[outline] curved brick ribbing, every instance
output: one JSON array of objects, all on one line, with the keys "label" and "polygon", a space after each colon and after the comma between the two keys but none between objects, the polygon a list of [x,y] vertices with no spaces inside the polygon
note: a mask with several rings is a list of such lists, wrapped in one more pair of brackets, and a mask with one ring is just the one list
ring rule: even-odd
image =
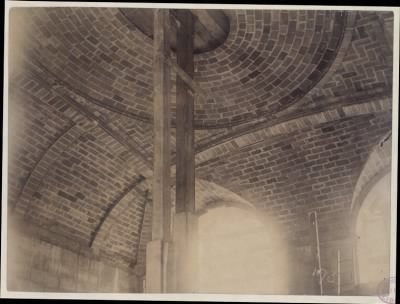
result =
[{"label": "curved brick ribbing", "polygon": [[[119,156],[123,150],[118,142],[98,128],[94,130],[93,125],[72,111],[56,97],[43,97],[53,95],[31,81],[22,82],[21,86],[31,94],[33,99],[29,99],[29,95],[19,95],[20,101],[30,113],[41,113],[36,109],[41,105],[47,109],[47,121],[45,125],[40,117],[25,116],[23,121],[28,125],[31,117],[34,123],[39,125],[19,129],[26,136],[39,139],[47,135],[43,132],[39,132],[44,125],[45,131],[58,125],[63,126],[60,122],[55,123],[50,121],[55,114],[50,115],[51,111],[57,110],[57,115],[69,117],[77,122],[76,127],[59,135],[46,150],[37,163],[32,173],[21,199],[21,204],[17,209],[17,213],[23,213],[30,207],[29,213],[24,214],[28,217],[34,218],[42,223],[53,222],[57,216],[61,217],[65,215],[68,223],[56,220],[58,226],[71,226],[79,230],[73,223],[74,216],[68,213],[71,207],[67,205],[82,200],[86,200],[86,204],[76,205],[70,210],[75,210],[75,220],[79,220],[84,208],[91,209],[90,205],[99,206],[100,198],[103,197],[103,203],[108,201],[103,193],[99,193],[99,189],[107,189],[107,191],[121,191],[117,189],[123,185],[118,180],[122,169],[135,168],[132,161],[126,160],[131,165],[127,166]],[[16,166],[15,171],[23,172],[23,167],[27,168],[27,164],[11,160],[10,164]],[[112,184],[99,184],[95,181],[101,179],[108,174],[110,179],[116,178]],[[84,198],[86,190],[86,197],[91,192],[100,194],[98,198],[93,197],[96,202],[89,202]],[[11,126],[18,123],[12,119],[22,118],[13,114],[10,120]],[[107,164],[112,167],[113,174],[105,167],[101,171],[97,170]],[[88,222],[95,223],[97,216],[92,214],[92,218],[88,217]],[[22,153],[26,151],[21,149],[21,140],[15,145],[19,145],[17,152]],[[35,136],[28,134],[27,130],[43,134]],[[56,205],[46,206],[45,202],[50,200]],[[47,192],[50,186],[55,187],[54,191]],[[69,190],[62,189],[58,191],[57,188],[71,188],[72,195]],[[32,210],[32,205],[43,212]],[[85,165],[84,158],[91,163]],[[129,181],[131,177],[122,177]],[[14,171],[10,169],[11,177]],[[95,144],[96,139],[101,142]],[[11,99],[10,106],[14,105]],[[28,148],[25,142],[23,147]],[[116,166],[115,161],[120,164]]]},{"label": "curved brick ribbing", "polygon": [[[58,159],[65,150],[78,139],[82,132],[78,126],[74,125],[69,128],[57,138],[49,148],[38,161],[35,166],[30,175],[27,181],[24,185],[22,189],[20,194],[19,199],[14,206],[14,209],[18,210],[18,212],[25,212],[27,208],[30,208],[30,201],[35,197],[41,196],[36,190],[41,186],[42,181],[51,168],[55,159]],[[17,206],[18,203],[23,206]]]},{"label": "curved brick ribbing", "polygon": [[384,114],[347,119],[327,123],[309,130],[295,131],[290,134],[255,143],[236,150],[236,152],[217,157],[198,165],[197,170],[197,176],[216,183],[238,194],[245,199],[259,207],[264,209],[271,215],[287,225],[289,229],[297,230],[297,225],[306,224],[306,212],[314,209],[319,211],[322,223],[332,223],[333,219],[349,211],[353,189],[362,166],[368,155],[369,150],[385,132],[391,128],[390,116]]},{"label": "curved brick ribbing", "polygon": [[11,94],[9,101],[9,111],[10,115],[9,124],[9,135],[8,139],[9,145],[9,202],[9,206],[16,206],[17,202],[25,200],[27,195],[31,196],[41,175],[45,174],[47,164],[55,153],[54,148],[56,142],[60,145],[68,145],[74,136],[68,138],[64,137],[65,133],[73,126],[73,122],[66,117],[53,112],[49,108],[45,103],[39,103],[34,99],[28,96],[21,94]]},{"label": "curved brick ribbing", "polygon": [[[218,100],[197,100],[195,112],[197,124],[214,125],[234,124],[276,111],[298,100],[319,81],[329,68],[341,43],[346,17],[343,13],[324,11],[227,11],[231,19],[231,31],[225,44],[214,51],[195,56],[197,70],[195,77],[202,87],[211,91]],[[87,8],[33,9],[31,20],[26,20],[32,28],[31,38],[41,49],[33,50],[29,59],[41,62],[76,90],[123,111],[129,111],[143,117],[151,117],[152,110],[151,103],[152,88],[151,67],[152,45],[141,32],[127,25],[125,20],[117,9]]]},{"label": "curved brick ribbing", "polygon": [[305,103],[309,106],[316,106],[324,104],[327,96],[346,96],[353,93],[362,92],[375,89],[391,93],[392,87],[392,53],[386,42],[382,26],[379,19],[386,14],[379,12],[361,12],[356,15],[355,25],[352,34],[352,41],[341,63],[328,81],[311,92],[298,106],[303,108]]},{"label": "curved brick ribbing", "polygon": [[[68,116],[73,120],[90,122],[95,123],[107,134],[115,140],[110,143],[109,148],[113,150],[115,154],[123,159],[127,159],[126,156],[131,154],[135,157],[130,157],[129,165],[135,167],[137,171],[145,175],[150,175],[151,158],[146,153],[146,146],[138,144],[137,139],[124,131],[125,126],[124,121],[119,115],[104,109],[87,101],[86,99],[72,91],[68,87],[53,85],[57,82],[57,78],[42,65],[37,64],[27,64],[25,71],[14,83],[14,89],[17,90],[21,87],[26,89],[27,93],[31,94],[37,98],[45,98],[45,102],[55,110]],[[147,141],[151,140],[151,134],[145,134],[149,136]],[[145,129],[148,133],[149,128]],[[103,136],[108,136],[104,133]]]},{"label": "curved brick ribbing", "polygon": [[198,74],[197,79],[201,85],[211,90],[218,96],[218,100],[212,100],[199,106],[197,118],[209,123],[239,122],[278,111],[283,107],[290,105],[300,98],[317,83],[335,58],[336,49],[340,47],[345,17],[339,13],[302,11],[238,11],[235,16],[236,20],[226,43],[215,52],[215,57],[204,54],[204,59],[197,60]]},{"label": "curved brick ribbing", "polygon": [[362,203],[369,191],[373,186],[377,182],[386,174],[391,172],[392,150],[392,141],[387,133],[383,138],[381,142],[372,150],[358,178],[357,183],[354,190],[351,207],[351,212],[356,215]]},{"label": "curved brick ribbing", "polygon": [[142,276],[145,274],[145,268],[146,250],[147,244],[152,238],[151,234],[152,230],[151,231],[152,221],[152,207],[148,202],[145,206],[142,222],[140,234],[140,242],[137,246],[137,253],[133,261],[130,266],[132,267],[137,275]]},{"label": "curved brick ribbing", "polygon": [[137,254],[137,245],[139,241],[142,227],[140,227],[141,219],[144,213],[144,208],[146,201],[145,197],[133,190],[126,195],[123,198],[107,217],[95,239],[93,245],[93,249],[101,254],[101,255],[110,257],[115,261],[119,260],[128,265],[132,262]]},{"label": "curved brick ribbing", "polygon": [[[196,212],[203,213],[207,208],[211,208],[215,204],[221,205],[219,204],[242,206],[245,208],[255,208],[252,204],[241,197],[235,193],[212,182],[198,178],[196,178],[195,183],[195,196]],[[171,201],[174,205],[175,201],[175,186],[173,186],[171,192]]]},{"label": "curved brick ribbing", "polygon": [[97,128],[92,133],[81,136],[79,141],[62,153],[42,183],[42,187],[36,191],[40,194],[37,199],[31,203],[37,207],[27,210],[27,217],[44,216],[44,221],[62,223],[73,228],[75,234],[89,243],[91,234],[104,211],[133,179],[137,178],[135,168],[127,167],[117,158],[112,155],[112,151],[107,148],[112,141],[109,137],[102,138],[103,134],[102,130]]},{"label": "curved brick ribbing", "polygon": [[289,115],[269,124],[263,127],[254,128],[247,132],[226,138],[227,136],[221,136],[207,145],[198,148],[198,152],[196,155],[196,163],[199,164],[213,158],[234,152],[236,149],[247,146],[277,135],[289,134],[292,132],[307,129],[313,126],[319,126],[320,124],[338,120],[345,117],[360,116],[375,113],[381,113],[385,112],[389,114],[391,107],[391,100],[387,98],[369,102],[356,104],[313,112],[304,113],[295,117]]},{"label": "curved brick ribbing", "polygon": [[[46,226],[54,233],[71,236],[81,243],[89,243],[88,234],[91,236],[109,203],[113,201],[112,195],[113,191],[121,192],[123,184],[118,181],[122,169],[138,170],[143,166],[138,160],[125,150],[123,146],[99,128],[93,129],[93,125],[86,117],[86,132],[80,120],[85,121],[85,117],[79,116],[79,112],[74,112],[70,105],[48,91],[46,94],[53,96],[42,101],[38,98],[43,97],[44,89],[40,89],[40,83],[28,77],[20,78],[19,86],[30,93],[21,97],[21,103],[26,102],[31,95],[36,98],[30,103],[34,106],[38,103],[42,102],[49,112],[54,111],[59,115],[66,115],[77,122],[76,127],[62,135],[59,141],[54,141],[33,172],[32,177],[17,209],[18,214],[22,214],[27,218]],[[94,246],[100,251],[102,256],[107,257],[116,263],[123,263],[128,266],[132,259],[132,253],[137,243],[131,241],[131,233],[119,234],[119,238],[111,238],[111,242],[115,243],[113,248],[108,240],[106,247],[99,241],[100,246]],[[111,113],[106,113],[102,110],[86,103],[95,114],[97,112],[118,125],[121,121]],[[112,168],[111,179],[115,178],[113,186],[105,184],[100,185],[96,182],[110,174],[107,168],[107,164]],[[137,234],[137,212],[129,208],[126,213],[134,212],[136,218],[129,227]],[[120,254],[115,256],[116,248],[122,243],[131,244]],[[76,167],[74,161],[83,163],[85,158],[90,159],[91,164]],[[127,224],[123,221],[113,225],[121,229]],[[93,143],[96,139],[101,141],[97,146]],[[81,220],[85,213],[87,213],[87,220]],[[68,152],[73,152],[72,158],[68,158]],[[93,191],[92,201],[87,199]],[[46,191],[51,186],[56,188],[51,191]],[[78,148],[74,149],[74,144],[79,144]],[[115,166],[115,158],[120,165]],[[112,222],[113,216],[105,224]],[[35,113],[35,109],[31,109],[30,113]],[[104,158],[102,164],[98,158]],[[15,171],[21,171],[20,165]],[[30,129],[38,131],[39,127]],[[40,174],[40,180],[36,176]],[[126,182],[130,182],[130,176]],[[87,223],[84,227],[82,222]]]}]

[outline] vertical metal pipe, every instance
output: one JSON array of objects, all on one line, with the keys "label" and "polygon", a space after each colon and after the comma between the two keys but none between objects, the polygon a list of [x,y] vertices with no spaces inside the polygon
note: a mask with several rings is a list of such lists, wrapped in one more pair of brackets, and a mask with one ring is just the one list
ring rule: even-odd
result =
[{"label": "vertical metal pipe", "polygon": [[316,243],[318,267],[319,278],[320,294],[323,295],[323,291],[322,272],[321,262],[320,251],[320,246],[319,237],[318,224],[317,213],[316,211],[312,211],[314,212],[310,213],[314,215],[314,220],[316,239]]},{"label": "vertical metal pipe", "polygon": [[340,249],[338,249],[337,254],[337,277],[338,285],[337,292],[338,296],[340,295],[341,291],[341,268],[340,270],[341,265],[340,264],[341,262]]},{"label": "vertical metal pipe", "polygon": [[163,249],[162,253],[163,257],[164,264],[163,262],[162,280],[163,284],[162,285],[162,292],[167,293],[168,291],[168,282],[169,278],[168,276],[168,272],[169,248],[169,244],[168,242],[164,242],[163,245]]}]

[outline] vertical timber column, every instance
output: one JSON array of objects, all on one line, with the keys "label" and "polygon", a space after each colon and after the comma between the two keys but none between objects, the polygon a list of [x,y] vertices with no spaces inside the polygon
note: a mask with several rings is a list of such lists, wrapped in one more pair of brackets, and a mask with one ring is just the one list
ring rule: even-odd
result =
[{"label": "vertical timber column", "polygon": [[[191,92],[188,85],[178,75],[176,78],[176,213],[174,217],[174,250],[175,272],[175,292],[195,292],[196,285],[195,280],[197,276],[196,271],[197,218],[194,213],[195,209],[195,174],[194,151],[194,93]],[[177,10],[176,16],[178,21],[177,36],[176,40],[177,44],[176,50],[177,64],[188,76],[193,78],[194,74],[194,60],[193,56],[194,42],[194,17],[190,10]]]},{"label": "vertical timber column", "polygon": [[151,293],[159,293],[166,292],[166,283],[168,242],[170,238],[170,212],[171,208],[170,197],[170,112],[169,108],[170,98],[170,70],[164,59],[164,55],[168,56],[170,51],[169,41],[168,37],[169,31],[169,11],[166,9],[155,9],[154,16],[154,48],[153,69],[154,91],[154,158],[153,181],[153,199],[152,222],[152,241],[148,243],[146,254],[146,282],[145,291]]}]

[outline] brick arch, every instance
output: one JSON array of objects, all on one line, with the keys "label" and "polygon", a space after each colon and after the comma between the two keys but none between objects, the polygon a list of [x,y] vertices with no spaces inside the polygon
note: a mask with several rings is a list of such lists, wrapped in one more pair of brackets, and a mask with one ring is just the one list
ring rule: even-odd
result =
[{"label": "brick arch", "polygon": [[[328,96],[339,96],[348,95],[348,92],[353,91],[360,93],[369,91],[371,95],[390,95],[392,90],[392,53],[390,45],[385,40],[383,33],[387,33],[383,28],[380,21],[383,16],[387,14],[392,16],[392,12],[355,12],[352,38],[340,63],[336,68],[330,69],[334,71],[327,81],[310,92],[303,101],[295,105],[296,108],[303,109],[312,106],[318,106],[325,102]],[[376,77],[366,71],[372,69],[381,71],[386,77]],[[385,23],[388,28],[393,27],[393,21],[390,17]],[[375,60],[370,60],[372,56]],[[362,99],[359,96],[355,98]]]},{"label": "brick arch", "polygon": [[[321,80],[336,60],[337,55],[340,51],[349,26],[345,21],[347,13],[323,11],[228,11],[232,26],[231,31],[225,43],[213,51],[198,55],[195,60],[198,70],[195,74],[195,79],[203,87],[214,92],[218,100],[209,99],[197,102],[195,112],[196,125],[203,127],[218,128],[235,125],[279,111],[298,101]],[[148,120],[151,112],[151,45],[140,31],[128,26],[118,9],[92,8],[48,8],[33,10],[30,18],[26,21],[32,29],[32,34],[28,38],[40,47],[40,51],[34,50],[29,55],[30,60],[40,62],[67,84],[99,104]],[[290,85],[297,82],[301,84],[295,87]]]},{"label": "brick arch", "polygon": [[[20,141],[19,136],[31,137],[35,137],[38,129],[42,128],[41,134],[39,138],[44,147],[34,146],[32,141],[24,141],[25,153],[25,157],[18,157],[19,151],[12,153],[10,161],[12,166],[11,172],[12,174],[14,166],[18,166],[20,170],[28,170],[29,172],[18,191],[13,189],[16,196],[12,200],[12,212],[14,212],[19,204],[26,205],[29,200],[34,196],[36,190],[39,186],[41,181],[51,167],[52,161],[58,157],[65,149],[76,141],[83,132],[87,132],[94,125],[80,117],[76,117],[59,112],[49,104],[36,96],[31,94],[24,89],[16,90],[10,89],[11,101],[10,108],[14,108],[10,120],[14,125],[13,120],[21,120],[28,124],[29,128],[15,130],[11,129],[12,135],[12,141]],[[36,111],[41,114],[36,114],[35,119],[30,113],[27,117],[24,113],[27,113]],[[41,154],[35,156],[35,151],[41,151]],[[23,104],[23,110],[16,109]],[[55,125],[58,120],[60,129]],[[41,91],[42,98],[45,91]],[[52,132],[55,132],[52,137]]]},{"label": "brick arch", "polygon": [[350,210],[355,219],[361,206],[363,201],[369,192],[372,186],[374,185],[382,178],[387,174],[391,172],[391,159],[392,145],[391,132],[387,133],[371,151],[369,157],[365,163],[356,183],[353,194],[351,206]]},{"label": "brick arch", "polygon": [[[244,199],[237,194],[230,190],[213,182],[208,181],[204,179],[198,178],[196,176],[195,185],[195,213],[201,214],[207,210],[208,208],[212,208],[220,206],[231,205],[238,206],[242,208],[254,209],[254,205],[250,202]],[[175,207],[175,201],[176,187],[174,184],[171,188],[171,194],[172,210],[174,213]]]},{"label": "brick arch", "polygon": [[126,203],[127,197],[131,197],[137,195],[143,199],[147,200],[147,194],[139,189],[137,188],[142,184],[144,177],[140,175],[135,179],[119,194],[115,198],[105,211],[93,232],[89,243],[89,247],[95,247],[99,239],[101,239],[103,234],[103,230],[114,224],[108,222],[113,221],[118,221],[118,217],[114,214],[121,214],[121,210],[124,210],[125,206],[126,205],[130,206],[132,204]]},{"label": "brick arch", "polygon": [[149,174],[149,168],[151,167],[151,163],[145,154],[137,148],[140,146],[134,139],[129,137],[119,126],[118,122],[121,118],[115,113],[106,111],[96,105],[92,105],[86,97],[78,94],[68,86],[46,67],[39,62],[32,62],[28,74],[32,83],[32,78],[37,80],[36,86],[42,89],[46,89],[52,93],[58,99],[60,99],[66,103],[59,111],[63,112],[67,110],[76,112],[87,120],[93,121],[111,137],[120,144],[120,148],[126,148],[129,153],[134,153],[138,161],[136,161],[135,166],[138,167],[138,171],[142,171],[146,174]]},{"label": "brick arch", "polygon": [[[332,18],[345,19],[345,15],[341,13],[335,13],[331,16],[302,11],[298,12],[282,11],[237,11],[237,21],[231,30],[234,34],[229,37],[225,45],[232,45],[230,49],[224,46],[218,48],[219,53],[214,61],[212,54],[203,59],[199,55],[199,69],[197,79],[202,86],[218,93],[221,99],[199,105],[199,115],[207,117],[204,123],[216,123],[221,126],[231,126],[269,114],[278,112],[302,98],[311,88],[317,84],[333,63],[341,46],[345,28],[335,26],[331,29],[328,20]],[[306,26],[316,31],[313,36],[311,41],[304,39],[301,33]],[[296,79],[300,84],[295,88],[285,86]],[[319,49],[316,53],[307,51],[311,43]],[[261,21],[265,24],[263,28],[256,28]],[[308,56],[312,57],[311,52],[315,55],[311,61],[304,58]],[[261,52],[267,52],[268,56],[261,56]],[[303,24],[301,20],[307,19],[307,25]],[[250,90],[243,90],[244,83]],[[321,47],[325,42],[328,48]],[[237,72],[239,76],[234,76],[233,71]],[[295,61],[297,66],[291,66]],[[290,81],[286,78],[290,74]],[[247,107],[244,112],[242,106]],[[335,33],[332,37],[329,33]],[[334,22],[338,24],[344,22]]]},{"label": "brick arch", "polygon": [[[138,161],[137,155],[128,151],[123,156],[124,146],[103,130],[98,124],[96,120],[92,120],[63,100],[50,89],[28,76],[19,78],[22,89],[17,92],[21,99],[31,107],[43,107],[43,111],[50,117],[55,114],[65,118],[71,124],[57,137],[51,137],[49,146],[37,160],[36,164],[30,172],[30,176],[25,183],[20,195],[20,203],[17,209],[18,215],[23,214],[24,218],[37,221],[40,225],[48,223],[49,229],[55,233],[75,238],[75,242],[87,246],[87,240],[82,239],[82,235],[73,234],[76,224],[59,222],[54,219],[46,222],[49,213],[54,212],[57,201],[61,203],[57,212],[59,215],[66,214],[70,220],[73,215],[69,215],[65,208],[70,209],[72,213],[77,212],[83,212],[88,205],[87,200],[88,195],[82,195],[83,190],[91,189],[98,195],[99,188],[93,189],[95,184],[93,178],[97,174],[104,174],[101,169],[97,173],[89,174],[86,166],[81,169],[74,169],[78,155],[82,155],[83,159],[81,163],[85,161],[87,155],[93,159],[99,158],[98,151],[112,162],[112,158],[121,164],[115,168],[132,168],[139,169],[135,165]],[[59,185],[64,182],[69,183],[78,176],[83,179],[68,191],[64,189],[48,191],[52,184]],[[41,136],[46,135],[46,130],[55,125],[49,121],[49,125],[44,124]],[[34,126],[26,129],[34,131],[33,138],[38,135],[39,128]],[[136,214],[131,214],[135,221],[133,226],[140,222],[136,211],[132,211]],[[33,207],[28,216],[24,213],[28,203]],[[126,255],[115,257],[114,262],[118,260],[126,262]],[[78,209],[70,208],[66,205],[70,200]],[[98,209],[100,200],[90,202]],[[40,120],[41,115],[36,115],[36,111],[29,111],[35,114],[34,118]],[[100,192],[111,190],[112,187],[104,187]],[[102,256],[113,256],[103,250]],[[90,226],[98,220],[90,218]],[[108,116],[112,123],[112,115]],[[96,139],[101,140],[94,145]],[[24,130],[23,136],[27,136]],[[49,204],[45,203],[44,198]]]},{"label": "brick arch", "polygon": [[[259,208],[252,203],[246,200],[235,193],[214,183],[199,179],[198,178],[198,182],[205,182],[204,186],[206,186],[209,192],[210,186],[214,188],[212,192],[217,191],[214,195],[212,194],[206,197],[203,196],[201,199],[196,201],[200,206],[197,207],[195,214],[200,217],[207,214],[207,212],[220,208],[234,208],[242,210],[257,219],[265,228],[269,228],[273,227],[281,232],[281,236],[284,240],[287,236],[284,229],[282,225],[274,219],[271,215],[266,212],[261,208]],[[198,185],[199,183],[195,183]],[[199,199],[198,197],[195,198]]]},{"label": "brick arch", "polygon": [[101,219],[97,227],[93,232],[90,248],[95,252],[102,256],[121,263],[125,265],[132,265],[138,260],[139,250],[142,240],[142,235],[143,223],[149,199],[146,191],[141,190],[141,179],[138,178],[123,192],[117,197]]},{"label": "brick arch", "polygon": [[202,179],[196,178],[196,212],[200,214],[211,208],[215,208],[221,206],[235,206],[239,208],[243,208],[251,210],[255,208],[252,203],[244,199],[237,194],[215,183]]},{"label": "brick arch", "polygon": [[[79,209],[70,209],[72,213],[77,212],[83,212],[87,206],[88,195],[81,190],[93,189],[94,193],[109,191],[113,187],[96,188],[94,179],[96,174],[102,174],[101,168],[98,173],[89,174],[83,169],[73,169],[78,164],[73,162],[60,168],[60,164],[68,163],[71,150],[75,155],[70,158],[77,160],[77,153],[85,159],[92,154],[94,159],[98,158],[97,151],[120,162],[119,168],[132,168],[144,174],[148,173],[147,167],[134,152],[129,150],[123,143],[124,136],[114,139],[113,134],[122,127],[115,114],[106,112],[89,104],[83,99],[73,95],[66,98],[60,92],[47,84],[52,83],[50,74],[45,80],[34,75],[43,76],[47,73],[38,67],[30,66],[29,73],[21,73],[12,87],[14,91],[29,101],[31,106],[43,106],[45,112],[64,117],[67,121],[71,120],[71,128],[66,130],[56,139],[51,141],[49,147],[37,162],[23,188],[20,197],[21,204],[16,209],[19,215],[26,211],[28,204],[34,208],[27,217],[24,213],[24,218],[37,221],[41,224],[48,224],[50,230],[54,233],[75,238],[73,242],[88,246],[88,238],[76,235],[74,230],[77,225],[55,220],[45,222],[50,211],[53,212],[58,200],[62,200],[58,214],[66,214],[71,220],[71,215],[62,208],[67,208],[68,200]],[[92,249],[113,262],[128,264],[132,262],[132,254],[135,254],[136,246],[129,235],[123,234],[118,236],[126,239],[129,244],[122,255],[115,255],[112,250],[103,249],[111,243],[103,241],[104,231],[110,223],[121,230],[121,223],[112,216],[103,221],[102,213],[117,200],[111,197],[108,202],[93,201],[96,211],[102,203],[102,210],[95,219],[91,216],[89,225],[93,228],[88,232],[95,232],[98,223],[99,237]],[[56,179],[55,184],[60,184],[59,179],[68,182],[69,176],[71,179],[71,169],[73,170],[72,177],[82,178],[81,182],[69,191],[63,189],[48,192],[50,185],[49,179]],[[136,234],[142,220],[140,215],[142,202],[139,194],[136,209],[128,208],[127,212],[135,219],[128,227],[129,232]],[[143,180],[143,189],[149,189],[148,180]],[[126,206],[126,198],[121,198],[121,207]],[[115,249],[121,241],[116,238],[113,244]],[[109,127],[110,132],[104,129],[104,124]],[[29,128],[35,131],[37,136],[38,128]],[[86,115],[88,111],[93,111],[92,115]],[[50,126],[45,125],[43,130],[47,130]],[[114,213],[121,209],[116,207]],[[101,141],[93,146],[96,140]],[[77,98],[71,101],[67,98]],[[100,114],[104,119],[98,119]],[[82,107],[76,106],[79,102]],[[128,257],[127,250],[131,251]],[[49,204],[44,203],[44,198]],[[77,205],[82,203],[82,208]],[[74,196],[75,192],[80,193]],[[38,74],[33,74],[33,70]],[[116,197],[120,194],[116,193]]]},{"label": "brick arch", "polygon": [[[386,258],[382,260],[382,251],[385,252],[386,246],[390,241],[390,232],[391,188],[391,160],[392,144],[391,131],[381,138],[379,142],[371,151],[358,178],[353,194],[350,212],[350,223],[352,238],[353,256],[354,262],[353,267],[355,282],[362,293],[373,294],[375,290],[376,283],[371,284],[367,284],[365,278],[362,272],[364,268],[368,269],[370,264],[383,263],[379,266],[381,270],[389,271],[389,262],[390,252],[385,253]],[[382,226],[372,224],[374,228],[367,232],[359,229],[360,225],[371,225],[362,213],[369,208],[372,203],[381,207],[377,207],[383,214],[383,219],[380,219]],[[360,244],[373,244],[373,253],[360,246]],[[377,279],[376,274],[368,274],[368,280],[373,279]],[[379,234],[380,244],[376,244],[374,237]],[[372,258],[378,251],[381,259]],[[387,271],[385,276],[389,275]]]},{"label": "brick arch", "polygon": [[365,116],[387,112],[391,110],[391,99],[388,97],[378,97],[366,102],[360,103],[355,103],[351,104],[348,99],[342,100],[338,100],[341,106],[332,108],[328,107],[325,109],[319,109],[298,114],[299,113],[289,114],[272,120],[268,123],[259,124],[247,129],[239,130],[234,134],[223,135],[209,142],[202,146],[198,147],[196,155],[196,164],[201,164],[213,159],[232,152],[238,149],[255,144],[263,139],[277,136],[286,135],[301,130],[306,130],[327,123],[341,120],[341,119],[361,116]]},{"label": "brick arch", "polygon": [[[196,168],[198,177],[212,181],[237,193],[285,225],[289,232],[293,232],[293,237],[304,237],[299,230],[306,229],[307,217],[307,211],[316,210],[321,214],[321,223],[328,232],[337,222],[334,218],[342,219],[349,214],[353,189],[362,166],[368,156],[368,151],[390,128],[391,124],[389,112],[385,112],[335,119],[319,123],[317,118],[314,124],[289,132],[283,128],[274,135],[260,136],[249,136],[249,141],[242,141],[239,146],[233,146],[227,151],[217,149],[214,155],[206,160],[197,164]],[[339,235],[346,233],[347,226],[343,225],[334,231]]]},{"label": "brick arch", "polygon": [[[46,151],[38,161],[35,165],[35,167],[31,170],[30,174],[21,191],[16,202],[13,207],[13,211],[18,210],[20,211],[28,208],[28,206],[30,199],[40,196],[37,191],[46,175],[51,168],[53,164],[61,155],[66,149],[74,144],[84,133],[79,126],[74,124],[59,136]],[[20,208],[19,204],[25,205]]]},{"label": "brick arch", "polygon": [[[98,109],[85,107],[85,100],[80,99],[79,102],[67,98],[62,94],[52,88],[49,84],[52,80],[40,78],[45,74],[39,68],[35,73],[30,70],[19,77],[17,82],[12,84],[11,93],[21,100],[24,100],[31,107],[39,107],[40,111],[47,113],[48,117],[56,116],[64,120],[69,122],[69,127],[52,140],[47,149],[36,162],[19,193],[18,200],[27,201],[27,195],[32,196],[40,185],[42,179],[49,171],[51,166],[58,160],[65,149],[70,148],[76,142],[87,135],[91,136],[91,132],[97,132],[102,129],[104,132],[99,137],[108,136],[108,150],[112,149],[113,153],[129,166],[137,169],[137,171],[146,173],[148,170],[147,164],[140,162],[140,156],[136,155],[135,151],[131,151],[124,145],[123,138],[112,138],[116,127],[118,130],[118,121],[115,115],[106,114],[97,112]],[[47,126],[42,123],[41,127],[45,126],[44,130],[51,129],[54,124]],[[37,132],[38,127],[33,127],[32,130]],[[105,119],[100,119],[102,115]],[[91,111],[96,114],[89,113]]]}]

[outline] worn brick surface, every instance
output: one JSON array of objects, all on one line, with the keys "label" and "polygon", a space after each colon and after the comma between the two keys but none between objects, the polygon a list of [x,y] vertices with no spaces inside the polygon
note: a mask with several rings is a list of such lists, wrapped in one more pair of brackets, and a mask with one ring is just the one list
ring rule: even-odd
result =
[{"label": "worn brick surface", "polygon": [[8,248],[10,255],[8,265],[7,288],[9,291],[66,292],[137,292],[140,290],[139,279],[131,272],[103,262],[97,258],[89,257],[38,239],[36,237],[18,233],[14,232],[13,237],[9,244]]}]

